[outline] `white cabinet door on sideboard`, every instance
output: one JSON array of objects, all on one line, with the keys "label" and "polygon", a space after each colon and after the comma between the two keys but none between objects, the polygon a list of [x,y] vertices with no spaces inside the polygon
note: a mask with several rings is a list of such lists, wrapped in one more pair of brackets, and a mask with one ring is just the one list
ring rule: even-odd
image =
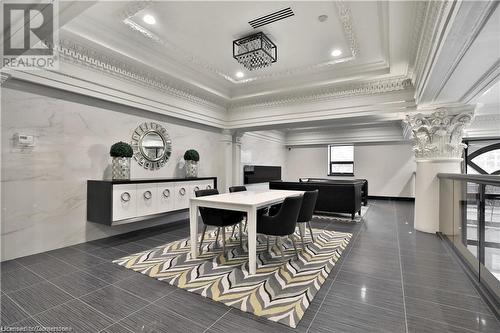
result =
[{"label": "white cabinet door on sideboard", "polygon": [[147,183],[145,184],[137,184],[137,216],[140,216],[154,214],[158,212],[158,193],[157,184],[153,183]]},{"label": "white cabinet door on sideboard", "polygon": [[158,193],[158,207],[157,212],[159,213],[169,211],[173,211],[175,208],[175,184],[171,183],[157,183]]},{"label": "white cabinet door on sideboard", "polygon": [[112,220],[115,221],[130,218],[137,216],[137,184],[125,184],[121,185],[113,185],[112,198],[113,205],[112,210]]},{"label": "white cabinet door on sideboard", "polygon": [[191,185],[184,183],[175,183],[174,192],[174,209],[177,210],[182,209],[186,209],[189,207],[190,189]]}]

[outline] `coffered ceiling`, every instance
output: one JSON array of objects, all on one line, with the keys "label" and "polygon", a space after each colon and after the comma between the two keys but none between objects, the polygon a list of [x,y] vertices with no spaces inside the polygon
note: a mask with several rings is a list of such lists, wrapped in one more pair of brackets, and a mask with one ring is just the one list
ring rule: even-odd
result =
[{"label": "coffered ceiling", "polygon": [[[138,61],[188,84],[204,89],[206,93],[213,94],[231,101],[267,95],[292,89],[313,88],[381,77],[406,75],[411,61],[410,46],[413,31],[412,24],[417,3],[357,2],[332,1],[196,2],[115,2],[98,2],[62,28],[62,38],[79,40],[90,47],[103,48]],[[252,71],[245,70],[232,56],[232,41],[258,31],[265,32],[278,47],[278,61],[269,67]],[[287,7],[291,8],[295,15],[255,29],[250,26],[249,21]],[[147,24],[143,18],[148,15],[154,18],[155,24]],[[342,55],[332,56],[332,50],[339,50]],[[243,72],[243,77],[237,78],[236,72]]]},{"label": "coffered ceiling", "polygon": [[[443,105],[453,107],[476,103],[491,105],[478,98],[499,79],[500,73],[500,40],[498,32],[500,13],[498,2],[414,1],[339,1],[118,1],[70,2],[60,7],[59,53],[61,58],[59,71],[2,71],[2,82],[9,76],[131,106],[145,110],[210,126],[238,131],[247,131],[279,129],[297,137],[295,144],[302,144],[308,139],[299,133],[312,133],[322,140],[352,140],[350,134],[358,132],[363,140],[378,141],[386,139],[401,140],[399,123],[409,112],[430,110]],[[269,67],[250,71],[244,69],[232,56],[232,42],[237,39],[262,30],[278,47],[278,61]],[[285,8],[290,8],[294,15],[255,29],[248,22]],[[483,120],[491,123],[493,107],[480,107],[478,114],[488,111]],[[343,132],[343,139],[329,134]],[[496,101],[496,96],[482,98]]]}]

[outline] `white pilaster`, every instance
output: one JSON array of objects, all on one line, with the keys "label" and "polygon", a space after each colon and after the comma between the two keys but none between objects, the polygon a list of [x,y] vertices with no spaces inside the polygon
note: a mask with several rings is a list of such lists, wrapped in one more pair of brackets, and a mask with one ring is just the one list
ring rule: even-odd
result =
[{"label": "white pilaster", "polygon": [[439,231],[439,183],[437,173],[460,173],[463,150],[465,146],[462,142],[463,130],[472,120],[473,112],[469,109],[458,112],[449,109],[441,108],[431,114],[422,114],[408,115],[405,122],[411,132],[414,142],[413,149],[417,163],[416,176],[414,229],[424,232],[433,233]]},{"label": "white pilaster", "polygon": [[220,181],[218,186],[220,194],[221,193],[227,192],[229,187],[232,186],[233,180],[233,139],[232,134],[233,134],[231,130],[222,130],[222,137],[221,142],[223,149],[223,156],[224,160],[223,169],[223,177]]},{"label": "white pilaster", "polygon": [[233,185],[243,185],[243,167],[241,161],[241,139],[244,133],[238,132],[234,132],[233,135],[233,174],[232,181]]}]

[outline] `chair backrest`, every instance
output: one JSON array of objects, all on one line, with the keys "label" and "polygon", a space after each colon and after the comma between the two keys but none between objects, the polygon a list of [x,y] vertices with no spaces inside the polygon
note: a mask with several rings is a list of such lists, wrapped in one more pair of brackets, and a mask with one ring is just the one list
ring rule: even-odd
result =
[{"label": "chair backrest", "polygon": [[233,187],[229,187],[229,192],[233,193],[234,192],[248,191],[246,190],[248,189],[244,186],[231,186]]},{"label": "chair backrest", "polygon": [[281,235],[289,235],[294,233],[296,226],[297,220],[303,200],[302,196],[298,196],[296,197],[288,197],[282,202],[281,208],[277,214],[273,216],[273,224],[279,227]]},{"label": "chair backrest", "polygon": [[297,222],[307,222],[311,221],[314,211],[319,192],[319,190],[315,190],[313,191],[308,191],[304,192],[302,204],[299,214]]},{"label": "chair backrest", "polygon": [[[222,224],[222,222],[220,214],[220,210],[216,209],[203,207],[199,207],[200,214],[202,219],[203,223],[209,225],[214,225],[218,226]],[[201,190],[195,191],[195,196],[200,197],[220,194],[217,189],[205,189]]]},{"label": "chair backrest", "polygon": [[203,189],[205,190],[201,190],[195,191],[195,196],[198,197],[213,195],[215,195],[219,194],[219,191],[216,189]]}]

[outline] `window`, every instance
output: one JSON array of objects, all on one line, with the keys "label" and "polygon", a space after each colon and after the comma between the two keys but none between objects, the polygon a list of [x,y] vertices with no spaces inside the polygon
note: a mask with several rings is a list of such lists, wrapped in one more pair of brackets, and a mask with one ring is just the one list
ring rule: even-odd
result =
[{"label": "window", "polygon": [[465,142],[468,146],[466,150],[466,173],[471,174],[483,174],[500,175],[500,140],[476,140],[474,141]]},{"label": "window", "polygon": [[346,146],[337,146],[332,145],[328,146],[329,168],[329,176],[354,176],[354,148],[352,145]]}]

